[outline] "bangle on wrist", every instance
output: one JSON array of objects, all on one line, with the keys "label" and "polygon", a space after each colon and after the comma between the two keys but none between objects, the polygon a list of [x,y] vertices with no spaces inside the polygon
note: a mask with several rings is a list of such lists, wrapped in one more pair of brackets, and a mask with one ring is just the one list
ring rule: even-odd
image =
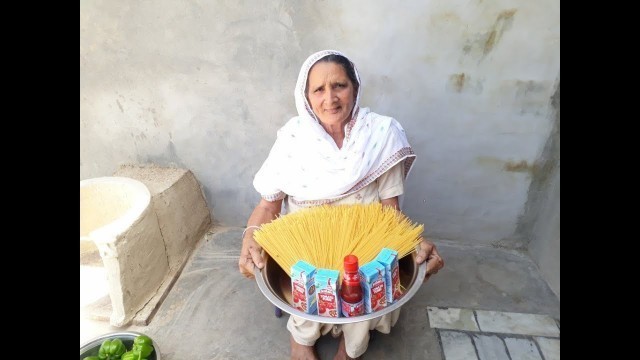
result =
[{"label": "bangle on wrist", "polygon": [[244,237],[247,231],[248,230],[252,228],[256,229],[260,229],[260,226],[250,225],[251,226],[247,226],[242,233],[242,238],[244,241]]}]

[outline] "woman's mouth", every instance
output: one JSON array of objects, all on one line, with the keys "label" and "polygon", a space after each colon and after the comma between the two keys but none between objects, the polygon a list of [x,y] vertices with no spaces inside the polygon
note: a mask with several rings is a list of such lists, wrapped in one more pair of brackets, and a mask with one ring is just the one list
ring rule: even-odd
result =
[{"label": "woman's mouth", "polygon": [[335,114],[340,112],[341,107],[337,107],[337,108],[330,109],[326,109],[325,112],[331,114]]}]

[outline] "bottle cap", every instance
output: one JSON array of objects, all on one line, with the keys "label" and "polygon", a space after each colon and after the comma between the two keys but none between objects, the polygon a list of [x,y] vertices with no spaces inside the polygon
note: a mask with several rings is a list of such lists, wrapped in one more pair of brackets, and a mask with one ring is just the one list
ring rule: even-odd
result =
[{"label": "bottle cap", "polygon": [[357,272],[359,267],[358,264],[358,259],[355,255],[349,254],[351,255],[347,255],[344,259],[344,270],[350,272]]}]

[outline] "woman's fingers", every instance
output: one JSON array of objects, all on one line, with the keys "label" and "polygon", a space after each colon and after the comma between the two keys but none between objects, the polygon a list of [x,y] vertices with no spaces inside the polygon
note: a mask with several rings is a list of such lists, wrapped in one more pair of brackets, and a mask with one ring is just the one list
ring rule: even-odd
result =
[{"label": "woman's fingers", "polygon": [[239,269],[241,274],[246,277],[253,280],[254,276],[253,272],[254,270],[254,264],[252,260],[251,256],[247,250],[247,252],[243,251],[241,254],[239,261]]},{"label": "woman's fingers", "polygon": [[416,261],[419,265],[426,260],[426,271],[425,278],[427,278],[431,275],[435,274],[444,267],[444,261],[438,252],[434,244],[427,240],[423,238],[418,247],[417,252]]},{"label": "woman's fingers", "polygon": [[432,253],[428,258],[427,260],[426,273],[430,275],[436,274],[444,265],[444,261],[443,260],[438,254],[434,253]]},{"label": "woman's fingers", "polygon": [[444,267],[444,261],[440,255],[435,247],[436,246],[432,246],[431,251],[427,258],[427,267],[426,271],[428,275],[432,275],[437,273],[438,271]]},{"label": "woman's fingers", "polygon": [[251,255],[252,263],[259,268],[262,269],[264,265],[264,260],[261,254],[262,250],[259,246],[249,246],[249,251]]},{"label": "woman's fingers", "polygon": [[433,244],[432,244],[425,239],[423,237],[422,240],[417,247],[416,262],[416,263],[420,264],[425,261],[428,257],[433,247]]},{"label": "woman's fingers", "polygon": [[252,279],[254,278],[254,271],[256,266],[261,269],[264,265],[264,260],[261,254],[262,250],[260,246],[252,239],[243,240],[243,244],[239,261],[239,269],[241,274],[246,277]]}]

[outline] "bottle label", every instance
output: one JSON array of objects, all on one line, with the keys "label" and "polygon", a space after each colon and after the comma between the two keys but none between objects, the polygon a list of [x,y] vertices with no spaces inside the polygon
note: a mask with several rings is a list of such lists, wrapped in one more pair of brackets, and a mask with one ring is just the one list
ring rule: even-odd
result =
[{"label": "bottle label", "polygon": [[341,305],[342,313],[344,317],[350,317],[362,315],[364,314],[364,301],[362,300],[356,303],[350,303],[344,300],[344,299],[345,298],[341,299]]},{"label": "bottle label", "polygon": [[352,283],[360,283],[360,276],[358,272],[350,273],[351,272],[346,272],[343,274],[344,280],[344,281]]}]

